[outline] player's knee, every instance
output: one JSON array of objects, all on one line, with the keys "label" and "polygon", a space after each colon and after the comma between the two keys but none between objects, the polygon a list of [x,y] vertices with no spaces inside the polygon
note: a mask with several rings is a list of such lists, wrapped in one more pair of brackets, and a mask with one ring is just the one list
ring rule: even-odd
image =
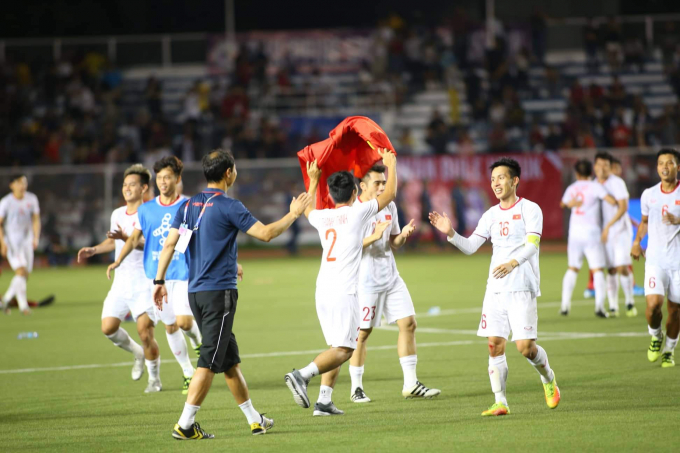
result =
[{"label": "player's knee", "polygon": [[608,269],[608,274],[611,275],[616,275],[617,271],[617,269],[615,268],[610,268],[612,269]]},{"label": "player's knee", "polygon": [[673,316],[677,317],[680,316],[680,305],[671,301],[670,300],[667,304],[667,309],[669,316]]},{"label": "player's knee", "polygon": [[359,341],[361,342],[367,340],[368,338],[372,332],[373,328],[368,328],[366,329],[361,329],[359,333]]},{"label": "player's knee", "polygon": [[504,345],[499,344],[491,341],[489,341],[488,344],[489,351],[489,355],[492,357],[497,357],[504,354],[504,349],[505,349]]},{"label": "player's knee", "polygon": [[23,268],[20,268],[15,271],[16,275],[26,278],[28,278],[28,273],[27,269],[22,267]]},{"label": "player's knee", "polygon": [[517,342],[517,349],[525,358],[530,359],[534,359],[536,355],[537,351],[536,347],[534,346],[532,342]]},{"label": "player's knee", "polygon": [[141,342],[145,344],[146,344],[152,340],[153,336],[153,335],[149,329],[143,328],[145,329],[138,329],[138,334]]},{"label": "player's knee", "polygon": [[407,333],[414,333],[417,327],[417,323],[414,317],[410,317],[401,321],[400,326],[399,326],[401,331],[403,331]]},{"label": "player's knee", "polygon": [[167,325],[165,327],[167,333],[170,334],[174,334],[179,328],[176,322],[175,324]]},{"label": "player's knee", "polygon": [[119,326],[113,324],[103,323],[101,327],[102,333],[107,336],[112,335],[119,329]]},{"label": "player's knee", "polygon": [[[580,270],[579,268],[573,267],[569,267],[568,269],[574,272],[578,273]],[[595,272],[594,270],[593,272]]]},{"label": "player's knee", "polygon": [[181,329],[185,331],[190,331],[192,327],[193,322],[190,317],[188,320],[183,319],[182,321],[178,319],[177,324],[177,326]]},{"label": "player's knee", "polygon": [[628,267],[623,266],[618,268],[619,269],[619,273],[624,276],[628,276],[630,272],[629,271]]}]

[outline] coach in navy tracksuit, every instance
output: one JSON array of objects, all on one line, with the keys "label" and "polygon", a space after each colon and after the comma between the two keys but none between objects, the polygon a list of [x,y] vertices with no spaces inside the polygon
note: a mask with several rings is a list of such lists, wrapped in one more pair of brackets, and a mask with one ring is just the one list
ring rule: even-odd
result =
[{"label": "coach in navy tracksuit", "polygon": [[215,373],[224,373],[228,386],[247,419],[253,434],[262,434],[273,427],[274,422],[260,415],[252,405],[245,380],[239,368],[240,361],[236,339],[232,331],[238,298],[237,280],[242,279],[243,271],[237,263],[237,249],[236,238],[239,231],[266,242],[282,234],[304,211],[312,200],[305,192],[291,202],[289,213],[277,222],[265,225],[254,218],[241,202],[227,196],[227,191],[235,182],[237,173],[233,156],[227,151],[217,150],[203,157],[204,173],[208,183],[206,189],[183,204],[178,211],[166,240],[159,262],[154,291],[154,301],[161,311],[167,295],[164,278],[174,250],[185,252],[189,265],[189,299],[191,308],[203,337],[197,368],[190,385],[183,413],[172,432],[173,437],[185,440],[211,438],[215,436],[204,432],[195,421],[195,416],[209,390]]}]

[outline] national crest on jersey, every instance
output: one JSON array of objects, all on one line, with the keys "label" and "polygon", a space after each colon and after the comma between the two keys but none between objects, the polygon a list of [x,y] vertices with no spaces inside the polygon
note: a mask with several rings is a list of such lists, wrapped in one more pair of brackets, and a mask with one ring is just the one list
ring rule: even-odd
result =
[{"label": "national crest on jersey", "polygon": [[493,292],[530,291],[537,297],[540,296],[540,274],[538,253],[532,256],[529,260],[513,270],[510,274],[500,280],[493,277],[493,269],[512,260],[527,243],[527,235],[542,236],[543,218],[541,209],[537,204],[520,197],[514,205],[506,209],[502,208],[498,205],[494,206],[484,213],[473,233],[491,241],[493,247],[493,251],[487,283],[487,288]]},{"label": "national crest on jersey", "polygon": [[670,225],[663,222],[663,216],[668,213],[680,218],[680,181],[673,191],[667,192],[663,191],[660,183],[644,191],[641,197],[641,212],[643,216],[648,216],[648,245],[646,255],[646,263],[660,267],[667,270],[680,270],[680,225]]},{"label": "national crest on jersey", "polygon": [[[177,210],[187,198],[181,195],[176,201],[169,205],[163,205],[158,197],[140,206],[138,213],[139,219],[139,225],[135,227],[142,231],[145,240],[144,253],[144,267],[147,278],[155,279],[158,267],[158,262]],[[184,254],[175,251],[166,275],[166,280],[188,280],[188,266]]]}]

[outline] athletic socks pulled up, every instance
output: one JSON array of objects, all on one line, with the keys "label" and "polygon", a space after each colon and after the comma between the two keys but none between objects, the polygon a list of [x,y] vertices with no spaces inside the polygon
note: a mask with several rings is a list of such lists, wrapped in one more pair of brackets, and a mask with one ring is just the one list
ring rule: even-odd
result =
[{"label": "athletic socks pulled up", "polygon": [[319,392],[319,396],[317,402],[323,404],[330,404],[332,400],[332,398],[333,388],[328,386],[321,385],[320,388]]},{"label": "athletic socks pulled up", "polygon": [[119,347],[122,349],[132,353],[136,357],[134,358],[140,359],[144,357],[144,351],[142,347],[131,338],[125,329],[119,328],[117,331],[110,335],[106,335],[113,343],[114,345]]},{"label": "athletic socks pulled up", "polygon": [[171,334],[166,331],[166,335],[170,348],[181,367],[185,377],[193,377],[194,369],[189,357],[187,344],[180,328],[173,333]]},{"label": "athletic socks pulled up", "polygon": [[303,368],[299,370],[298,370],[301,375],[303,379],[308,380],[315,376],[319,375],[319,370],[317,366],[314,362],[311,362],[310,364]]},{"label": "athletic socks pulled up", "polygon": [[554,379],[554,375],[550,367],[547,354],[544,349],[540,345],[536,345],[538,352],[533,360],[531,359],[527,359],[530,364],[534,367],[541,377],[541,381],[545,384],[549,383]]},{"label": "athletic socks pulled up", "polygon": [[256,411],[252,404],[252,402],[250,399],[245,402],[239,405],[239,407],[242,411],[246,417],[249,425],[253,423],[262,423],[262,418],[258,411]]},{"label": "athletic socks pulled up", "polygon": [[180,418],[178,422],[179,426],[183,429],[188,429],[194,424],[197,411],[200,409],[200,406],[196,406],[185,403],[183,411]]},{"label": "athletic socks pulled up", "polygon": [[488,370],[493,394],[494,393],[496,402],[500,402],[507,405],[506,392],[506,385],[508,373],[508,367],[505,354],[497,357],[489,357],[489,366]]},{"label": "athletic socks pulled up", "polygon": [[403,389],[410,389],[416,384],[417,380],[416,370],[417,362],[417,355],[412,355],[408,356],[399,358],[400,363],[403,371],[404,379],[404,384]]},{"label": "athletic socks pulled up", "polygon": [[567,312],[570,310],[571,306],[572,297],[578,274],[574,271],[572,269],[568,269],[565,274],[563,278],[562,287],[562,295],[561,310]]},{"label": "athletic socks pulled up", "polygon": [[595,310],[605,312],[605,300],[607,296],[607,286],[605,278],[603,271],[598,271],[593,274],[593,280],[595,295]]},{"label": "athletic socks pulled up", "polygon": [[349,372],[351,380],[351,393],[353,394],[357,388],[363,388],[362,378],[364,373],[364,366],[357,367],[350,365],[349,368]]}]

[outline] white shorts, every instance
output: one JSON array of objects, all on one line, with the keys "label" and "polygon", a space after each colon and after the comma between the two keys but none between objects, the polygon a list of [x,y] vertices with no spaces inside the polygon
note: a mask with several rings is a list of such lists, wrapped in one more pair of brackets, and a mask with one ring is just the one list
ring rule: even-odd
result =
[{"label": "white shorts", "polygon": [[7,259],[12,270],[16,270],[20,268],[26,268],[29,273],[32,272],[34,259],[34,253],[33,246],[31,241],[25,241],[19,244],[13,244],[9,241],[7,241]]},{"label": "white shorts", "polygon": [[115,280],[103,304],[102,319],[109,317],[117,318],[123,321],[129,311],[135,320],[145,312],[155,324],[157,319],[152,298],[152,293],[147,284],[139,285],[130,284],[127,280],[117,284]]},{"label": "white shorts", "polygon": [[610,268],[622,266],[627,266],[632,264],[632,260],[630,254],[632,246],[632,235],[626,231],[609,237],[605,247],[607,262],[607,266]]},{"label": "white shorts", "polygon": [[512,331],[512,341],[532,339],[537,339],[537,303],[535,295],[529,291],[494,293],[487,289],[483,304],[483,309],[477,335],[483,337],[501,337],[507,340]]},{"label": "white shorts", "polygon": [[680,304],[680,270],[667,270],[657,266],[651,265],[645,265],[645,281],[644,285],[645,295],[654,295],[667,296],[668,300]]},{"label": "white shorts", "polygon": [[316,305],[317,313],[326,342],[330,347],[343,347],[356,349],[358,339],[360,320],[360,316],[358,299],[356,294],[329,293],[328,291],[316,291]]},{"label": "white shorts", "polygon": [[[188,281],[166,281],[165,285],[168,293],[167,300],[164,304],[162,311],[155,309],[157,318],[166,325],[172,325],[176,323],[176,316],[193,316],[189,303],[188,292]],[[154,286],[152,280],[149,280],[152,293]]]},{"label": "white shorts", "polygon": [[605,247],[600,240],[591,240],[587,241],[583,240],[574,240],[570,239],[568,243],[568,266],[575,268],[580,269],[583,263],[584,255],[587,260],[590,269],[598,269],[606,267]]},{"label": "white shorts", "polygon": [[391,288],[383,292],[371,293],[359,293],[360,319],[360,329],[367,329],[379,326],[383,315],[384,315],[388,324],[394,324],[397,320],[409,317],[415,315],[413,303],[409,292],[402,278],[400,276]]}]

